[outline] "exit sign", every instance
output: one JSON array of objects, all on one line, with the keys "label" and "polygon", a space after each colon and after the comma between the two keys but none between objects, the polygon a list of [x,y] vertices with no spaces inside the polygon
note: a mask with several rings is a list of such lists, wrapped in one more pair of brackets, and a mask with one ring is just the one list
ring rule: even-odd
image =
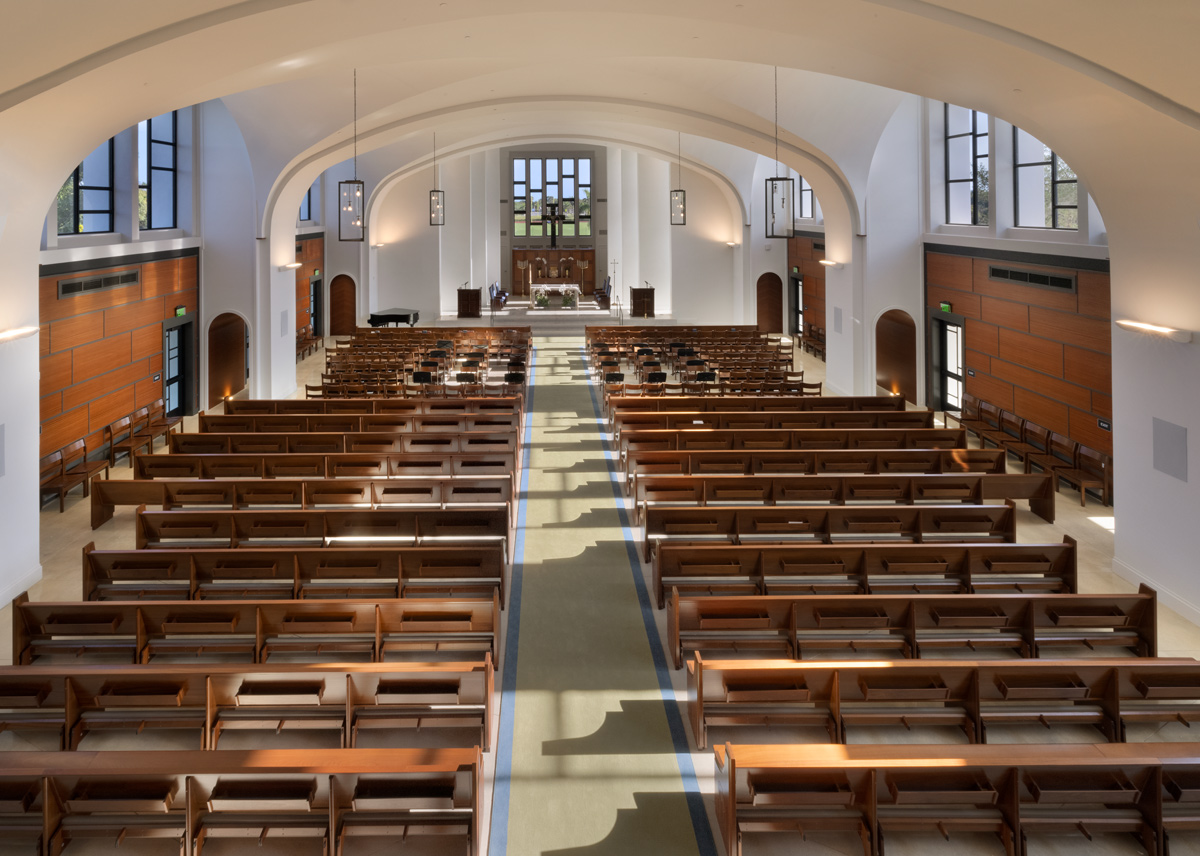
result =
[{"label": "exit sign", "polygon": [[183,317],[186,313],[186,305],[180,305],[175,308],[175,317]]},{"label": "exit sign", "polygon": [[951,303],[947,302],[940,302],[939,306],[942,312],[950,313],[952,310]]}]

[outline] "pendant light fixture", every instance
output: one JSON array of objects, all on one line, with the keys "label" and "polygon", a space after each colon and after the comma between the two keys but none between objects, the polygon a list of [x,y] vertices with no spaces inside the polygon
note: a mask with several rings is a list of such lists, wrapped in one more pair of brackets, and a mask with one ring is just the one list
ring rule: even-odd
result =
[{"label": "pendant light fixture", "polygon": [[364,192],[364,184],[357,176],[357,72],[355,68],[353,82],[353,179],[338,182],[339,200],[339,241],[362,242],[365,238],[363,209],[365,197]]},{"label": "pendant light fixture", "polygon": [[775,66],[774,77],[775,144],[776,177],[766,179],[765,236],[769,238],[791,238],[794,230],[794,184],[792,179],[779,177],[780,167],[778,154],[779,144],[778,99],[778,70]]},{"label": "pendant light fixture", "polygon": [[681,134],[677,131],[677,189],[670,191],[670,222],[672,226],[679,226],[686,225],[686,195],[682,187],[681,158]]},{"label": "pendant light fixture", "polygon": [[436,132],[433,134],[433,157],[434,187],[429,194],[429,222],[431,226],[444,226],[444,192],[437,189],[438,181],[436,145]]}]

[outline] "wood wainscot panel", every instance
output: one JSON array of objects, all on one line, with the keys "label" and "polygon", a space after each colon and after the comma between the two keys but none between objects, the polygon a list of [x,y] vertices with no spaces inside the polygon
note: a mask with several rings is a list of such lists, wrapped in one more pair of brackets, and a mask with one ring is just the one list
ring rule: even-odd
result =
[{"label": "wood wainscot panel", "polygon": [[942,302],[949,302],[952,306],[952,311],[957,314],[978,320],[981,318],[980,296],[966,292],[962,292],[931,285],[927,285],[926,291],[927,297],[927,306],[936,307]]},{"label": "wood wainscot panel", "polygon": [[991,356],[969,349],[965,349],[964,354],[964,358],[966,367],[982,374],[991,374]]},{"label": "wood wainscot panel", "polygon": [[1025,389],[1018,388],[1014,392],[1014,412],[1021,417],[1053,431],[1070,436],[1070,429],[1067,405]]},{"label": "wood wainscot panel", "polygon": [[88,404],[89,420],[89,431],[102,430],[105,426],[122,417],[130,414],[135,409],[135,390],[132,385],[113,392]]},{"label": "wood wainscot panel", "polygon": [[[181,268],[185,260],[176,258],[149,262],[142,265],[141,276],[144,297],[148,298],[169,295],[182,289]],[[188,259],[188,261],[194,269],[195,259]]]},{"label": "wood wainscot panel", "polygon": [[1111,318],[1111,297],[1110,278],[1108,274],[1088,271],[1079,271],[1077,277],[1078,313],[1081,315],[1102,318],[1107,320]]},{"label": "wood wainscot panel", "polygon": [[150,374],[155,374],[161,372],[163,368],[163,355],[161,351],[159,353],[155,354],[150,357]]},{"label": "wood wainscot panel", "polygon": [[925,258],[925,279],[928,284],[963,291],[972,291],[972,261],[969,257],[947,255],[939,253],[927,252]]},{"label": "wood wainscot panel", "polygon": [[39,356],[47,356],[50,352],[50,325],[46,323],[41,323],[39,330]]},{"label": "wood wainscot panel", "polygon": [[988,272],[989,266],[994,265],[1008,268],[1035,271],[1052,275],[1065,275],[1073,271],[1054,268],[1040,268],[985,259],[974,259],[973,289],[977,294],[1016,301],[1034,307],[1045,307],[1074,313],[1077,308],[1077,299],[1075,293],[1059,289],[1025,285],[1008,281],[990,280]]},{"label": "wood wainscot panel", "polygon": [[90,402],[114,391],[133,384],[139,379],[147,375],[149,368],[149,361],[144,359],[139,361],[123,366],[67,388],[63,392],[64,406],[68,409]]},{"label": "wood wainscot panel", "polygon": [[161,321],[160,323],[138,328],[132,331],[131,343],[132,347],[132,359],[136,361],[162,351],[163,333]]},{"label": "wood wainscot panel", "polygon": [[62,394],[57,392],[40,399],[40,410],[39,421],[44,422],[48,419],[58,415],[62,412]]},{"label": "wood wainscot panel", "polygon": [[993,325],[984,323],[968,318],[966,322],[964,337],[964,346],[969,349],[979,351],[994,356],[998,354],[998,329]]},{"label": "wood wainscot panel", "polygon": [[1109,354],[1068,346],[1064,346],[1064,379],[1103,392],[1111,392],[1111,376],[1112,362]]},{"label": "wood wainscot panel", "polygon": [[1095,391],[1093,391],[1091,397],[1092,401],[1091,412],[1097,415],[1111,420],[1112,416],[1112,399],[1111,395]]},{"label": "wood wainscot panel", "polygon": [[198,306],[197,291],[192,290],[176,294],[166,305],[162,320],[167,320],[175,316],[175,307],[182,304],[186,315],[197,311]]},{"label": "wood wainscot panel", "polygon": [[[1072,439],[1086,446],[1111,456],[1113,452],[1112,437],[1112,432],[1100,428],[1097,420],[1098,415],[1077,409],[1071,408],[1069,416],[1070,422],[1069,435]],[[1111,421],[1111,416],[1105,416],[1099,413],[1100,417]]]},{"label": "wood wainscot panel", "polygon": [[94,312],[52,322],[50,326],[50,352],[58,352],[101,339],[104,335],[104,312]]},{"label": "wood wainscot panel", "polygon": [[1012,385],[993,376],[981,374],[977,372],[976,376],[972,377],[968,375],[964,380],[965,392],[1004,409],[1012,410],[1013,402],[1013,389]]},{"label": "wood wainscot panel", "polygon": [[1111,330],[1109,321],[1082,317],[1072,313],[1062,312],[1035,307],[1030,308],[1030,332],[1036,335],[1058,340],[1067,344],[1102,352],[1107,354],[1111,354]]},{"label": "wood wainscot panel", "polygon": [[46,395],[60,391],[71,384],[73,380],[72,363],[72,352],[65,351],[44,357],[39,360],[41,394]]},{"label": "wood wainscot panel", "polygon": [[982,321],[1024,332],[1029,330],[1029,313],[1027,305],[1013,301],[983,296],[981,302]]},{"label": "wood wainscot panel", "polygon": [[1015,386],[1024,388],[1072,406],[1086,408],[1090,406],[1091,398],[1090,390],[1024,367],[998,359],[992,359],[992,375],[1011,383]]},{"label": "wood wainscot panel", "polygon": [[106,310],[104,314],[105,336],[110,337],[141,327],[160,322],[164,316],[165,299],[158,297]]},{"label": "wood wainscot panel", "polygon": [[155,381],[152,376],[147,376],[137,381],[135,388],[135,408],[139,408],[150,405],[156,400],[162,397],[162,385],[161,380]]},{"label": "wood wainscot panel", "polygon": [[1063,374],[1063,347],[1061,343],[1007,329],[999,329],[999,356],[1006,361],[1019,364],[1046,374],[1061,378]]},{"label": "wood wainscot panel", "polygon": [[45,455],[60,449],[88,433],[88,407],[79,407],[43,422],[40,442],[41,454]]},{"label": "wood wainscot panel", "polygon": [[190,290],[198,288],[198,257],[187,257],[180,260],[178,290],[183,291]]},{"label": "wood wainscot panel", "polygon": [[[40,279],[40,299],[39,318],[42,323],[51,322],[87,313],[124,305],[141,300],[141,286],[136,284],[102,290],[66,297],[59,299],[57,295],[57,284],[59,279],[74,278],[65,276]],[[96,275],[101,272],[90,272],[78,275],[82,277]],[[128,270],[132,268],[121,268],[113,270]]]},{"label": "wood wainscot panel", "polygon": [[80,382],[131,362],[131,336],[128,332],[74,349],[70,352],[72,357],[74,381]]}]

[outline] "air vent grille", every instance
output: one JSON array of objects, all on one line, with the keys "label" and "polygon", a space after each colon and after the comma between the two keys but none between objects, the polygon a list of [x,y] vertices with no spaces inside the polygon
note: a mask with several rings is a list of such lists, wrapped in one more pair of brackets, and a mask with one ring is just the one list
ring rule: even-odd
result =
[{"label": "air vent grille", "polygon": [[139,283],[140,269],[135,269],[97,275],[58,280],[58,298],[74,296],[91,292],[131,285]]},{"label": "air vent grille", "polygon": [[825,250],[826,246],[824,242],[814,242],[812,246],[814,251],[819,251],[823,252]]},{"label": "air vent grille", "polygon": [[989,279],[1004,282],[1011,282],[1064,291],[1072,292],[1076,291],[1076,278],[1074,274],[1053,274],[1042,271],[996,266],[992,264],[989,268]]}]

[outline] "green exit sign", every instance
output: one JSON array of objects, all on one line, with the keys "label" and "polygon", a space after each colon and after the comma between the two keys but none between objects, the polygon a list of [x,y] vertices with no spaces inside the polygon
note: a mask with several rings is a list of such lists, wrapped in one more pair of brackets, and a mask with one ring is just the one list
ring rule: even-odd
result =
[{"label": "green exit sign", "polygon": [[939,306],[941,311],[948,313],[952,311],[951,303],[947,302],[940,302]]},{"label": "green exit sign", "polygon": [[180,305],[175,308],[175,317],[183,317],[186,313],[186,306]]}]

